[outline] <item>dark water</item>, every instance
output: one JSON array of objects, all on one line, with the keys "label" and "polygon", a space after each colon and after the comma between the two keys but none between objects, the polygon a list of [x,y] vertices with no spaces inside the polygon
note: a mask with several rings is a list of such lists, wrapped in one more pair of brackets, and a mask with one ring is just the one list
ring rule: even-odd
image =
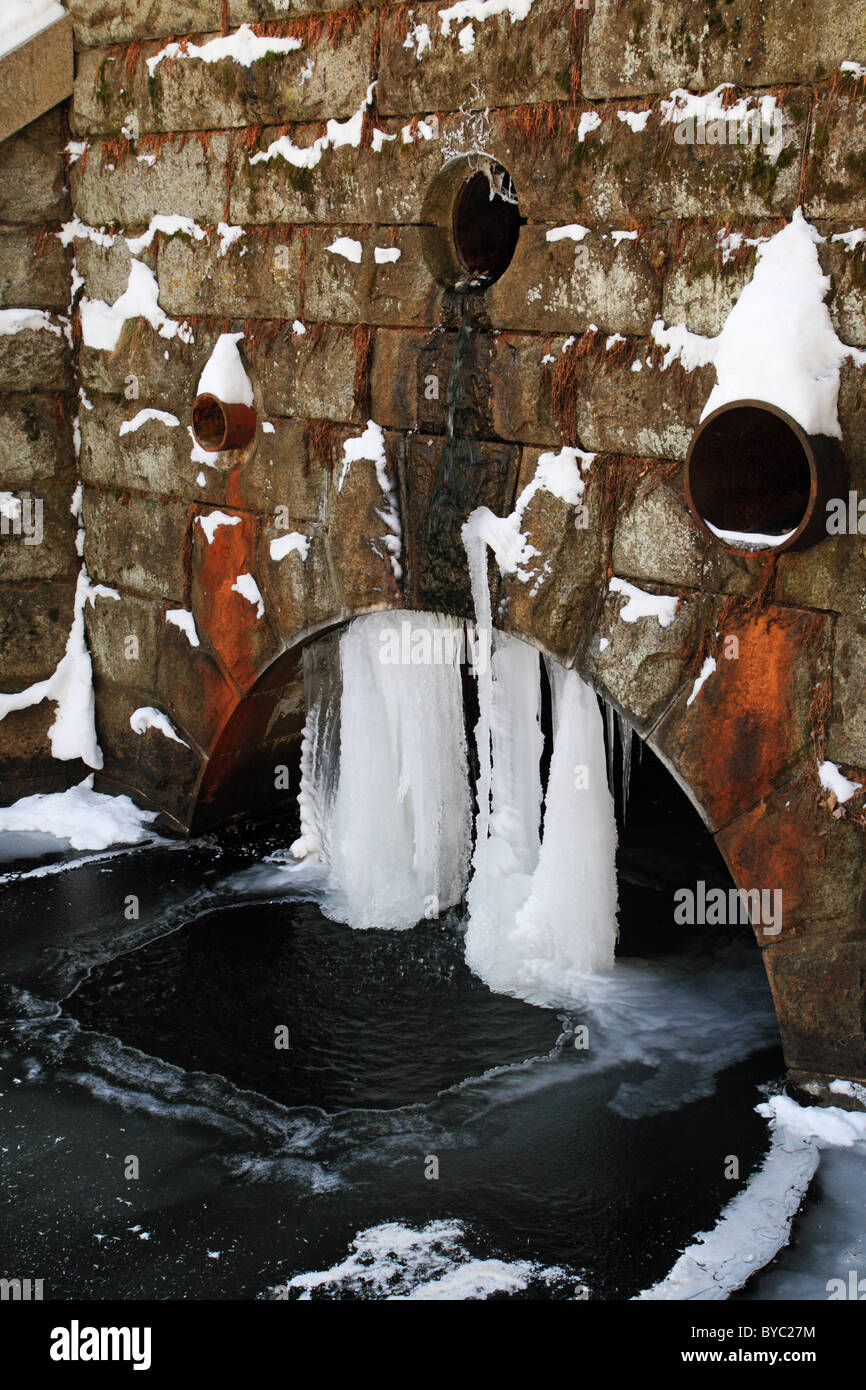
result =
[{"label": "dark water", "polygon": [[[190,1070],[219,1072],[288,1106],[315,1105],[329,1112],[348,1109],[389,1108],[430,1100],[447,1087],[492,1068],[551,1052],[563,1028],[553,1013],[489,991],[464,965],[459,934],[441,922],[420,924],[406,940],[403,933],[349,930],[325,919],[312,903],[262,904],[208,914],[186,929],[97,969],[65,1005],[85,1027],[109,1033]],[[289,1048],[277,1047],[275,1031],[287,1027]]]},{"label": "dark water", "polygon": [[[783,1071],[774,1019],[758,951],[745,935],[671,933],[670,886],[724,872],[706,839],[651,762],[636,779],[621,852],[622,954],[613,978],[592,988],[569,1016],[493,994],[465,969],[458,917],[400,932],[355,932],[326,920],[313,904],[263,894],[256,866],[291,839],[289,828],[235,830],[182,848],[156,847],[0,885],[2,1203],[0,1261],[5,1272],[46,1279],[46,1298],[260,1298],[306,1272],[343,1268],[312,1288],[312,1296],[380,1298],[418,1289],[428,1277],[487,1278],[495,1298],[628,1298],[664,1275],[696,1232],[709,1227],[764,1156],[768,1131],[754,1111],[761,1085]],[[723,1176],[731,1153],[740,1157],[739,1181]],[[280,1025],[289,1029],[289,1049],[273,1046]],[[139,898],[139,919],[124,914],[130,893]],[[588,1047],[573,1046],[578,1027],[588,1027]]]}]

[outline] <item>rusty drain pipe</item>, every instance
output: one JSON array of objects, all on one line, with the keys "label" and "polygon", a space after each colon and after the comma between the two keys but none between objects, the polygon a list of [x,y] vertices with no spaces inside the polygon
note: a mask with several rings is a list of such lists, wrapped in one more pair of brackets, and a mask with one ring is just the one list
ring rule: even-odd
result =
[{"label": "rusty drain pipe", "polygon": [[[806,549],[827,536],[827,504],[832,498],[847,497],[848,464],[839,439],[828,436],[808,434],[795,420],[779,408],[763,401],[744,398],[719,407],[702,421],[689,446],[683,482],[689,509],[705,535],[735,553],[754,554],[756,549],[779,551]],[[749,532],[757,536],[754,545],[747,540]]]},{"label": "rusty drain pipe", "polygon": [[210,394],[202,394],[195,399],[192,415],[192,428],[197,444],[207,452],[218,452],[243,449],[250,443],[256,433],[257,415],[254,408],[240,403],[227,403]]}]

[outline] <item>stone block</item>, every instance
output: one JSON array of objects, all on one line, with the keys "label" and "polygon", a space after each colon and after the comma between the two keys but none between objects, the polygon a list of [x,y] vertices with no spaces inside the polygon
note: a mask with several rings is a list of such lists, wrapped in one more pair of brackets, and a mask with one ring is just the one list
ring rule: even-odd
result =
[{"label": "stone block", "polygon": [[[209,517],[207,512],[197,511],[192,525],[192,560],[191,607],[200,638],[208,650],[216,655],[242,691],[250,690],[260,674],[278,654],[282,644],[268,615],[256,565],[258,524],[254,516],[238,513],[222,514],[240,517],[236,523],[216,524],[209,540],[202,524]],[[242,576],[249,576],[258,587],[259,599],[248,597],[238,586]]]},{"label": "stone block", "polygon": [[715,216],[749,219],[791,215],[798,200],[801,152],[805,135],[806,95],[796,88],[783,107],[785,122],[780,147],[731,144],[678,144],[674,139],[675,123],[664,123],[660,106],[654,106],[645,130],[636,131],[620,118],[617,108],[604,107],[602,125],[574,147],[574,163],[569,177],[560,181],[564,221],[589,216],[613,220],[704,216],[709,208]]},{"label": "stone block", "polygon": [[5,396],[0,402],[0,438],[3,442],[0,451],[0,489],[34,488],[46,480],[70,473],[74,459],[71,425],[68,412],[61,398],[32,393]]},{"label": "stone block", "polygon": [[[812,705],[816,690],[829,676],[832,646],[831,621],[822,615],[776,606],[751,619],[731,616],[705,650],[716,659],[716,668],[693,697],[694,686],[684,691],[653,734],[652,742],[680,772],[697,797],[712,827],[725,826],[785,782],[811,744],[813,733]],[[732,636],[737,639],[737,646],[729,645]]]},{"label": "stone block", "polygon": [[547,332],[582,333],[591,325],[632,336],[646,336],[661,307],[661,283],[653,270],[646,245],[631,234],[613,237],[609,230],[595,227],[578,241],[568,237],[548,240],[558,229],[530,224],[521,230],[514,259],[501,279],[492,286],[486,297],[493,328]]},{"label": "stone block", "polygon": [[827,241],[817,248],[823,270],[831,277],[831,290],[827,301],[834,327],[843,342],[860,347],[866,346],[866,243],[861,242],[850,249],[831,232]]},{"label": "stone block", "polygon": [[160,287],[160,304],[172,317],[206,315],[241,319],[251,317],[296,319],[301,312],[301,238],[289,230],[288,238],[281,231],[260,237],[243,236],[222,253],[219,239],[214,235],[203,241],[193,241],[182,235],[160,239],[157,274]]},{"label": "stone block", "polygon": [[49,327],[0,334],[0,392],[67,391],[72,387],[72,359],[70,349],[62,333],[56,333]]},{"label": "stone block", "polygon": [[55,235],[43,235],[39,230],[17,226],[0,229],[0,308],[31,308],[36,306],[61,312],[67,310],[71,295],[70,265],[68,256]]},{"label": "stone block", "polygon": [[85,610],[86,632],[95,676],[99,679],[146,691],[155,689],[158,648],[161,631],[163,604],[159,601],[122,593],[119,598],[97,594],[88,600]]},{"label": "stone block", "polygon": [[65,14],[40,30],[37,34],[0,54],[0,141],[27,127],[48,111],[66,100],[73,88],[74,59],[71,19]]},{"label": "stone block", "polygon": [[60,483],[48,482],[37,487],[18,489],[12,494],[24,504],[20,523],[16,526],[10,523],[8,531],[0,534],[0,583],[54,579],[61,576],[72,577],[78,570],[75,549],[75,524],[70,512],[70,491]]},{"label": "stone block", "polygon": [[92,143],[86,159],[80,159],[70,168],[70,189],[74,210],[84,223],[99,227],[112,224],[125,229],[147,226],[156,214],[189,216],[203,225],[215,225],[223,219],[228,195],[227,174],[231,143],[230,133],[212,132],[202,139],[180,136],[173,140],[141,139],[122,157],[98,140]]},{"label": "stone block", "polygon": [[850,821],[836,819],[816,800],[811,786],[791,784],[778,788],[773,794],[719,832],[715,838],[739,887],[782,890],[782,931],[775,939],[777,951],[792,949],[787,939],[801,935],[808,926],[817,932],[846,930],[852,922],[863,932],[864,843],[862,830]]},{"label": "stone block", "polygon": [[[408,18],[401,12],[386,14],[382,22],[378,98],[382,113],[410,115],[437,111],[511,106],[563,100],[569,96],[573,54],[571,40],[571,6],[563,6],[560,0],[536,0],[528,16],[515,21],[508,13],[494,14],[472,24],[460,18],[443,25],[440,6],[426,4],[414,7]],[[542,51],[545,62],[537,61]]]},{"label": "stone block", "polygon": [[763,87],[831,78],[843,60],[863,51],[866,40],[862,13],[843,0],[791,0],[783,5],[767,5],[758,0],[727,0],[721,6],[713,0],[652,0],[632,7],[615,0],[596,0],[583,51],[582,90],[586,97],[598,99],[633,96],[685,88],[707,90],[722,82]]},{"label": "stone block", "polygon": [[263,587],[268,594],[269,605],[283,641],[289,647],[312,634],[348,616],[331,567],[326,539],[319,528],[304,526],[296,528],[309,539],[306,554],[296,548],[279,559],[274,559],[270,552],[271,542],[285,537],[286,531],[269,518],[262,525],[259,553],[258,568],[264,579]]},{"label": "stone block", "polygon": [[[390,507],[379,481],[374,462],[368,459],[358,459],[349,466],[341,465],[334,485],[329,490],[326,517],[328,548],[335,579],[345,608],[352,612],[401,606],[401,586],[394,574],[386,542],[391,533],[382,516]],[[388,434],[385,441],[387,475],[395,496],[399,488],[396,455],[401,440]]]},{"label": "stone block", "polygon": [[400,458],[403,497],[407,606],[423,611],[433,611],[472,618],[474,612],[461,529],[470,512],[482,504],[498,515],[507,515],[512,509],[520,459],[516,446],[464,439],[451,443],[439,436],[409,435],[403,443]]},{"label": "stone block", "polygon": [[63,132],[63,115],[59,108],[48,112],[0,144],[0,222],[38,224],[60,221],[69,216],[69,203],[66,191],[62,149],[67,140]]},{"label": "stone block", "polygon": [[250,340],[244,346],[251,373],[261,393],[263,407],[269,416],[349,422],[353,418],[355,403],[356,348],[353,331],[330,326],[312,325],[305,333],[293,332],[291,325],[274,325],[275,331]]},{"label": "stone block", "polygon": [[[540,488],[523,511],[521,529],[531,547],[538,552],[526,565],[526,577],[508,576],[502,581],[499,625],[518,636],[525,636],[563,663],[569,665],[591,636],[605,588],[607,550],[603,525],[603,482],[589,470],[584,476],[586,485],[579,508]],[[533,480],[541,452],[534,448],[523,449],[517,488],[518,497]]]},{"label": "stone block", "polygon": [[866,135],[864,131],[864,113],[866,109],[860,84],[842,81],[843,90],[822,94],[815,107],[807,157],[804,208],[807,217],[853,219],[859,226],[866,192]]},{"label": "stone block", "polygon": [[[822,938],[770,947],[764,957],[777,1012],[786,1062],[789,1067],[832,1077],[856,1077],[866,1079],[866,1039],[863,1020],[866,1007],[866,942],[859,940],[831,942]],[[841,1099],[834,1095],[830,1098],[835,1106]]]},{"label": "stone block", "polygon": [[621,619],[620,614],[628,600],[620,593],[608,592],[593,640],[581,663],[583,674],[622,710],[641,736],[648,733],[688,678],[691,657],[710,618],[711,600],[697,593],[681,595],[673,621],[663,628],[655,616],[642,617],[631,623]]},{"label": "stone block", "polygon": [[195,479],[203,465],[191,461],[192,442],[188,432],[189,410],[185,411],[179,425],[170,425],[152,416],[134,430],[121,434],[123,427],[134,422],[142,411],[150,407],[140,400],[119,405],[109,398],[96,397],[92,410],[83,410],[80,418],[82,441],[80,467],[81,476],[85,483],[107,488],[126,489],[192,499],[200,494]]},{"label": "stone block", "polygon": [[180,604],[184,601],[184,552],[188,518],[188,504],[173,499],[142,496],[119,491],[109,492],[89,487],[84,490],[83,519],[86,530],[85,558],[92,581],[132,591],[143,596],[171,599]]},{"label": "stone block", "polygon": [[661,367],[661,355],[640,343],[632,343],[618,352],[607,355],[602,338],[597,348],[576,358],[569,385],[574,394],[574,417],[581,446],[590,451],[684,460],[704,405],[716,380],[714,368],[705,366],[686,373],[676,361],[664,371]]},{"label": "stone block", "polygon": [[33,585],[17,585],[4,589],[0,598],[0,651],[2,655],[2,690],[7,691],[24,688],[51,675],[64,654],[72,620],[74,586],[70,581],[62,582],[43,582]]},{"label": "stone block", "polygon": [[272,51],[247,66],[231,57],[214,61],[196,56],[194,49],[220,38],[219,33],[196,36],[188,55],[172,51],[154,65],[154,61],[168,46],[160,40],[143,44],[139,53],[128,49],[126,62],[112,50],[85,50],[79,54],[71,119],[72,129],[79,135],[116,134],[131,123],[137,134],[197,130],[221,130],[256,125],[348,118],[361,107],[371,76],[369,64],[375,23],[360,10],[346,10],[332,38],[323,27],[310,25],[298,49],[287,52]]},{"label": "stone block", "polygon": [[[435,325],[439,320],[442,291],[433,278],[424,258],[420,230],[411,226],[383,235],[381,231],[354,227],[344,229],[335,227],[310,231],[306,243],[304,308],[306,316],[313,321],[386,325]],[[360,245],[360,261],[351,260],[330,248],[344,239]],[[399,254],[397,261],[380,259],[396,250]]]}]

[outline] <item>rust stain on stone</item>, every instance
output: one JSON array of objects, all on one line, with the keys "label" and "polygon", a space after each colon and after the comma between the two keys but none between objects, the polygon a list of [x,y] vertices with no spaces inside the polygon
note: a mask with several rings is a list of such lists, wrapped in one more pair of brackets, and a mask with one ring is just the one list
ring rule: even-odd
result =
[{"label": "rust stain on stone", "polygon": [[691,706],[687,702],[693,691],[686,690],[658,733],[658,743],[678,766],[716,827],[725,825],[769,794],[780,775],[796,761],[810,738],[809,711],[814,687],[823,673],[825,654],[822,632],[829,622],[823,616],[777,607],[745,619],[718,633],[715,671],[702,685]]}]

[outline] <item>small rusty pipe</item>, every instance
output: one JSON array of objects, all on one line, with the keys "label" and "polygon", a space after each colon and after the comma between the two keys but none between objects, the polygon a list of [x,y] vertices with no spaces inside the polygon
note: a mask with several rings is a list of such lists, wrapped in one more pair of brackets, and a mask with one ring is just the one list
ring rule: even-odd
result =
[{"label": "small rusty pipe", "polygon": [[[756,550],[781,552],[808,548],[827,536],[827,503],[833,498],[848,496],[848,465],[839,440],[825,435],[811,435],[782,410],[761,400],[742,399],[717,408],[701,423],[691,443],[685,464],[684,485],[689,508],[705,535],[739,554],[754,554]],[[719,531],[767,536],[788,535],[780,542],[738,543],[717,535]]]},{"label": "small rusty pipe", "polygon": [[197,397],[193,407],[192,428],[196,441],[202,449],[208,452],[244,449],[254,437],[258,418],[254,408],[240,403],[226,403],[211,394],[202,394]]}]

